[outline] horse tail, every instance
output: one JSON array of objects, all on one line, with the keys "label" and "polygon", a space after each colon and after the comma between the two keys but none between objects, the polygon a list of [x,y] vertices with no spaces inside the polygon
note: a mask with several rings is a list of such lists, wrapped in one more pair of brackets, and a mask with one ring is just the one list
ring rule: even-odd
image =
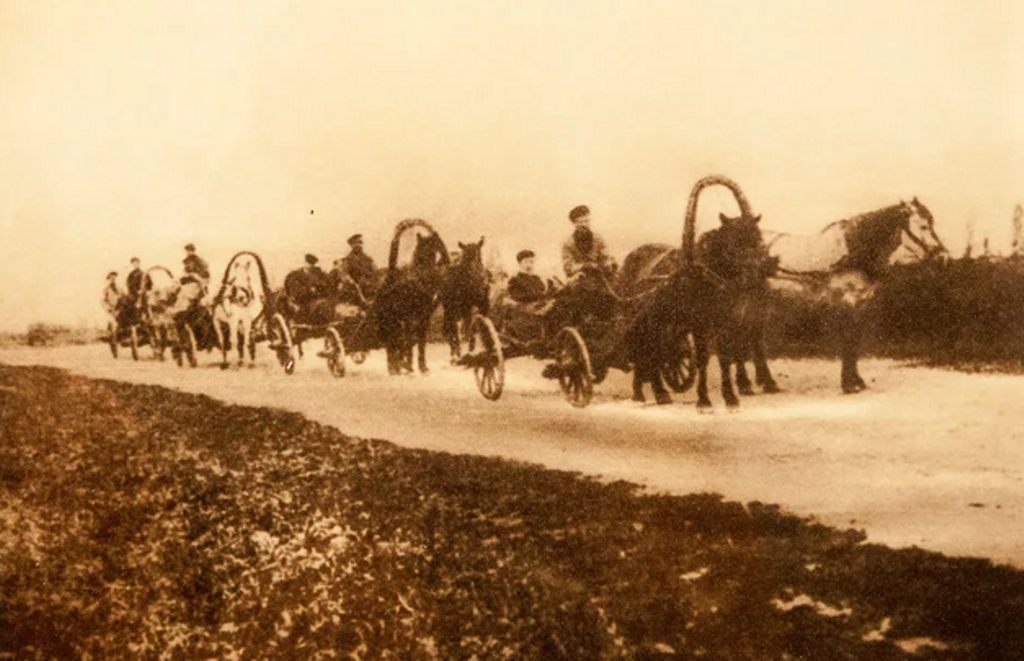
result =
[{"label": "horse tail", "polygon": [[[415,228],[422,228],[433,234],[437,234],[440,240],[440,236],[436,231],[427,221],[417,218],[411,218],[400,221],[396,226],[394,235],[390,245],[388,268],[389,273],[394,271],[398,268],[397,264],[399,247],[400,241],[406,231]],[[443,254],[446,262],[450,262],[450,258],[447,248],[442,239],[440,241]]]},{"label": "horse tail", "polygon": [[696,214],[699,195],[704,188],[714,185],[721,185],[730,189],[741,211],[741,215],[745,217],[753,215],[749,202],[736,182],[722,175],[709,175],[698,181],[692,188],[688,202],[682,238],[683,264],[688,265],[692,264],[694,256],[694,248],[696,233]]}]

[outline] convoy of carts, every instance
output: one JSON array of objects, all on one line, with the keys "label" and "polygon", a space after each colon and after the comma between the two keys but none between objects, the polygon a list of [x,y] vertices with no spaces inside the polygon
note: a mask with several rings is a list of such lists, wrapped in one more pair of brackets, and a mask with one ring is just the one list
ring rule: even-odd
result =
[{"label": "convoy of carts", "polygon": [[[230,347],[246,347],[252,360],[258,342],[266,342],[286,374],[292,374],[309,340],[322,340],[322,348],[317,353],[334,377],[345,377],[347,360],[361,365],[369,351],[381,348],[373,300],[367,300],[357,288],[359,304],[334,304],[316,309],[303,308],[290,299],[284,290],[271,292],[261,259],[251,251],[237,254],[230,262],[216,292],[211,287],[204,297],[164,317],[145,301],[123,301],[109,326],[108,343],[115,359],[120,348],[130,348],[132,359],[138,360],[140,347],[150,345],[154,356],[162,361],[168,348],[179,365],[196,366],[199,351],[221,349],[226,367]],[[468,351],[460,363],[473,372],[478,391],[488,400],[499,400],[505,387],[505,360],[526,356],[547,362],[565,397],[575,407],[586,407],[592,399],[594,383],[600,383],[611,368],[630,369],[621,359],[621,339],[640,308],[635,300],[654,291],[668,279],[664,269],[646,274],[646,289],[641,295],[618,305],[612,320],[595,321],[586,318],[576,325],[554,327],[514,303],[497,303],[488,315],[474,314],[469,325]],[[662,378],[678,393],[689,389],[694,381],[692,338],[682,333],[677,341],[678,351],[662,367]],[[735,184],[722,177],[707,177],[696,184],[691,194],[683,229],[682,254],[685,259],[693,259],[697,198],[707,185],[727,183],[743,207],[747,204]],[[254,306],[247,334],[232,326],[230,303],[234,292],[241,292],[238,298]],[[239,284],[240,259],[255,262],[258,276]],[[168,269],[155,266],[149,274],[159,273],[173,278]]]}]

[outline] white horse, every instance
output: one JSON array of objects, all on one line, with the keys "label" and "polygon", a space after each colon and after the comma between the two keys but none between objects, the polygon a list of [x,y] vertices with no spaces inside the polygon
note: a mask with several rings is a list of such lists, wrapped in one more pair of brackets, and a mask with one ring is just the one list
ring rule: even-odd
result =
[{"label": "white horse", "polygon": [[175,316],[180,310],[179,301],[183,298],[180,294],[181,286],[169,269],[161,266],[155,266],[147,269],[147,289],[145,293],[150,316],[150,342],[155,357],[162,361],[165,357],[165,350],[168,344],[169,334],[175,327]]},{"label": "white horse", "polygon": [[[778,259],[778,270],[768,281],[768,286],[782,296],[792,296],[825,303],[838,318],[841,344],[841,388],[848,394],[867,388],[857,368],[864,305],[874,296],[879,281],[889,264],[897,261],[912,262],[949,254],[934,228],[934,218],[928,209],[915,198],[911,200],[829,224],[819,232],[811,235],[795,235],[765,231],[763,235],[771,257]],[[756,372],[756,380],[768,393],[778,390],[766,363],[763,340],[765,317],[762,313],[759,322],[752,324],[751,350]],[[751,391],[750,382],[740,362],[737,377],[742,393]]]},{"label": "white horse", "polygon": [[220,289],[214,300],[213,310],[214,324],[222,354],[222,368],[228,368],[228,353],[233,339],[238,349],[238,366],[244,365],[245,347],[249,349],[250,366],[255,362],[255,348],[254,325],[264,312],[269,299],[269,293],[265,270],[259,257],[252,252],[240,252],[233,257],[226,268]]}]

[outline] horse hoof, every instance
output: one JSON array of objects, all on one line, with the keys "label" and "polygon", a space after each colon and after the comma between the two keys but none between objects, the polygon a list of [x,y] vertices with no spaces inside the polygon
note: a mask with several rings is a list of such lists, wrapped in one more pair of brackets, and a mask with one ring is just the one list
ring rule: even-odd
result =
[{"label": "horse hoof", "polygon": [[709,402],[698,402],[697,407],[699,413],[704,414],[714,414],[714,409],[713,405]]},{"label": "horse hoof", "polygon": [[743,396],[754,396],[755,392],[751,385],[747,384],[747,385],[738,386],[739,394]]},{"label": "horse hoof", "polygon": [[659,405],[667,405],[672,404],[673,401],[671,397],[668,393],[656,393],[656,403]]},{"label": "horse hoof", "polygon": [[631,397],[633,402],[641,403],[641,404],[646,402],[645,396],[642,394],[635,394]]},{"label": "horse hoof", "polygon": [[221,363],[220,368],[223,372],[223,370],[227,370],[229,367],[230,366],[226,363]]},{"label": "horse hoof", "polygon": [[726,403],[726,409],[728,413],[735,413],[739,412],[741,408],[739,402],[734,403]]},{"label": "horse hoof", "polygon": [[767,383],[762,386],[762,392],[766,394],[777,394],[781,392],[781,390],[777,384],[773,382]]}]

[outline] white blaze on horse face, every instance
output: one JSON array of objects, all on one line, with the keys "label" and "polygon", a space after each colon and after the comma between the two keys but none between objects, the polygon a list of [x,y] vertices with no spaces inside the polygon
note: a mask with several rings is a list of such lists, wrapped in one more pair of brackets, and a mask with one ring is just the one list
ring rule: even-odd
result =
[{"label": "white blaze on horse face", "polygon": [[765,232],[765,239],[769,249],[769,256],[779,258],[779,268],[784,271],[800,273],[829,272],[848,254],[844,228],[838,225],[833,225],[818,233],[809,235],[778,234],[776,238],[769,239],[770,233]]},{"label": "white blaze on horse face", "polygon": [[906,229],[901,235],[900,249],[893,256],[892,261],[903,263],[917,261],[925,258],[930,254],[943,252],[945,248],[935,233],[933,220],[927,215],[919,210],[914,203],[906,203],[909,212]]}]

